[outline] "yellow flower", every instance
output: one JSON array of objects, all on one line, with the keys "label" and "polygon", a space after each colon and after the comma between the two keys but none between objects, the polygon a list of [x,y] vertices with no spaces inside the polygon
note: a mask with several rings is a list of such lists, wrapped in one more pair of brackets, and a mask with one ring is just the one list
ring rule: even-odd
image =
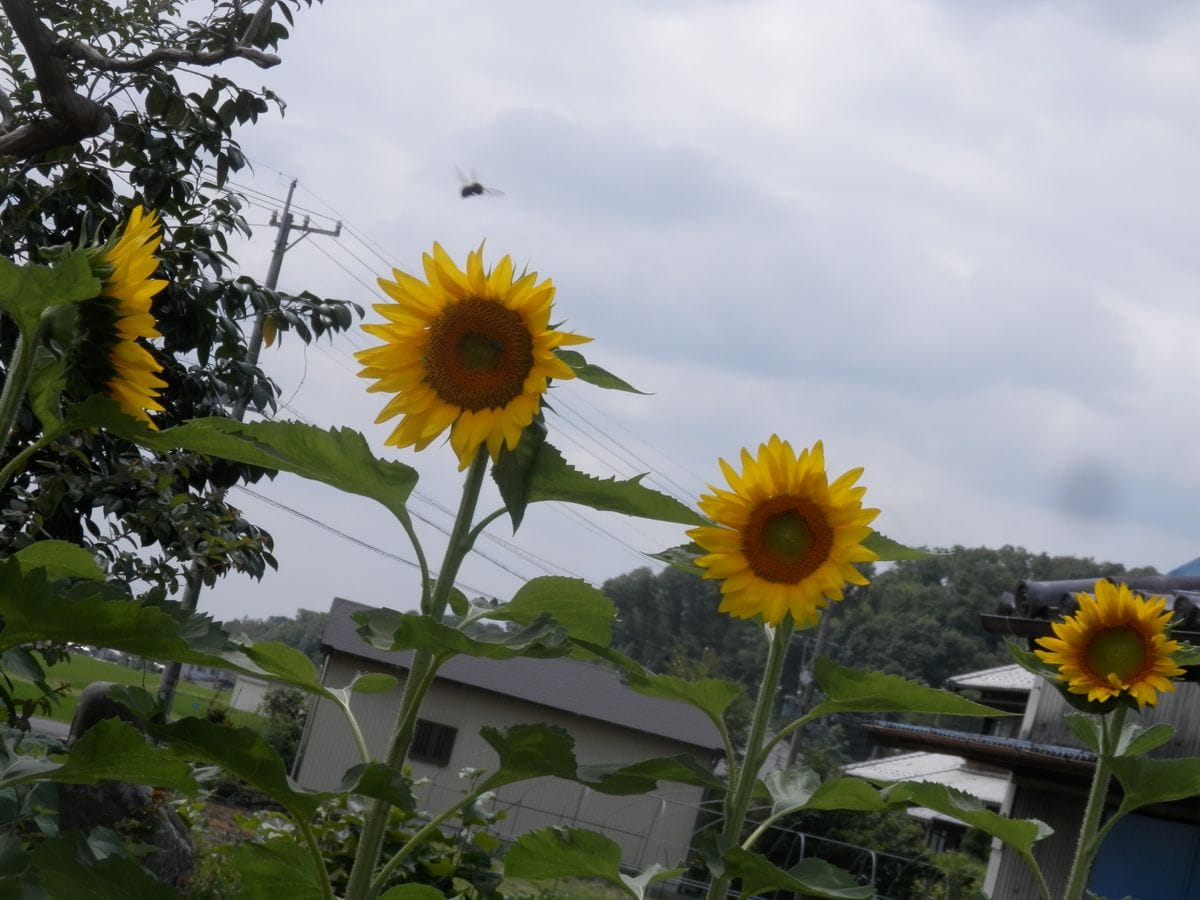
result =
[{"label": "yellow flower", "polygon": [[1179,643],[1168,638],[1166,631],[1172,613],[1165,611],[1165,597],[1143,598],[1124,584],[1116,586],[1106,580],[1098,580],[1093,594],[1077,593],[1078,612],[1051,626],[1056,636],[1038,638],[1037,643],[1044,648],[1033,651],[1043,661],[1059,669],[1058,680],[1066,682],[1069,692],[1086,695],[1089,701],[1105,701],[1126,692],[1141,705],[1156,705],[1158,692],[1174,691],[1171,679],[1184,674],[1172,656],[1182,648]]},{"label": "yellow flower", "polygon": [[554,355],[554,348],[588,342],[590,338],[550,328],[550,315],[555,289],[549,278],[538,283],[536,271],[515,278],[511,259],[506,255],[490,273],[483,269],[483,246],[469,254],[464,273],[436,242],[431,254],[423,254],[425,281],[394,268],[394,281],[377,280],[392,301],[374,307],[388,322],[364,325],[363,329],[386,343],[355,354],[364,367],[359,375],[375,381],[367,390],[394,394],[376,419],[377,423],[402,416],[385,443],[422,450],[449,427],[451,444],[464,470],[485,443],[494,461],[503,445],[514,450],[522,432],[537,414],[551,378],[574,378],[573,370]]},{"label": "yellow flower", "polygon": [[708,553],[696,560],[707,578],[722,579],[720,611],[745,619],[761,614],[765,622],[776,626],[789,612],[799,628],[814,625],[829,600],[842,600],[845,583],[868,584],[853,564],[878,560],[878,556],[860,543],[872,532],[869,524],[880,511],[861,507],[865,488],[854,486],[863,469],[850,470],[829,484],[820,441],[797,457],[789,443],[774,435],[759,447],[757,459],[743,448],[741,474],[724,460],[719,461],[731,491],[709,486],[714,493],[700,497],[700,508],[716,525],[689,530],[688,535]]},{"label": "yellow flower", "polygon": [[119,240],[104,252],[104,261],[112,270],[104,280],[101,299],[108,301],[111,307],[106,317],[109,321],[111,342],[106,361],[110,375],[104,382],[107,394],[118,403],[124,412],[154,427],[146,411],[164,410],[156,398],[167,383],[156,376],[163,368],[137,340],[160,337],[154,317],[150,311],[151,298],[167,285],[168,281],[150,278],[157,268],[158,262],[154,255],[161,240],[160,228],[156,212],[145,213],[140,205],[134,208]]}]

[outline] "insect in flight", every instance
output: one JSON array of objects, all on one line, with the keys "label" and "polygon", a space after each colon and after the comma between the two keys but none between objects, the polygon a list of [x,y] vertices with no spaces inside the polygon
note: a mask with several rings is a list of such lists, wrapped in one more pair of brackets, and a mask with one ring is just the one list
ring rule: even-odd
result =
[{"label": "insect in flight", "polygon": [[458,175],[462,184],[460,192],[462,198],[466,198],[485,195],[494,196],[503,196],[504,192],[496,189],[484,186],[479,180],[473,171],[468,179],[461,169],[457,169]]}]

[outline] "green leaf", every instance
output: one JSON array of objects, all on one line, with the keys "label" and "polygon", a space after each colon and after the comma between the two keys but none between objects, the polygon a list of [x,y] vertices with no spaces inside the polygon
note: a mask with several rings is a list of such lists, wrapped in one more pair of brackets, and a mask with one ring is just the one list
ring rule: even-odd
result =
[{"label": "green leaf", "polygon": [[394,886],[380,896],[379,900],[445,900],[445,895],[440,891],[429,885],[411,883]]},{"label": "green leaf", "polygon": [[582,473],[568,464],[560,452],[547,442],[538,451],[533,469],[527,502],[556,501],[580,504],[597,510],[608,511],[649,519],[693,526],[707,524],[700,514],[674,498],[642,485],[643,474],[627,480],[604,479]]},{"label": "green leaf", "polygon": [[318,865],[306,848],[290,840],[279,838],[261,844],[249,842],[239,843],[229,855],[233,867],[242,875],[241,896],[248,900],[322,900],[326,895]]},{"label": "green leaf", "polygon": [[1173,655],[1175,663],[1180,666],[1187,666],[1200,665],[1200,646],[1195,645],[1185,642],[1181,642],[1181,649]]},{"label": "green leaf", "polygon": [[837,900],[868,900],[876,895],[871,885],[860,885],[853,875],[822,860],[812,858],[801,860],[797,865],[786,871],[775,866],[756,854],[735,846],[725,854],[726,876],[741,880],[741,895],[748,896],[765,891],[782,890],[796,892],[807,896]]},{"label": "green leaf", "polygon": [[275,800],[297,818],[307,820],[312,818],[321,802],[330,795],[299,790],[293,787],[279,754],[255,731],[249,728],[232,728],[191,717],[165,725],[149,725],[148,729],[153,737],[167,744],[177,756],[218,766]]},{"label": "green leaf", "polygon": [[544,576],[529,581],[519,589],[510,602],[487,610],[483,617],[496,620],[511,621],[524,625],[530,624],[541,615],[547,614],[566,630],[571,638],[607,646],[611,639],[611,627],[616,615],[616,607],[601,591],[579,579],[554,576]]},{"label": "green leaf", "polygon": [[879,561],[897,561],[929,559],[941,555],[935,552],[905,546],[873,530],[870,535],[862,541],[862,545],[877,554]]},{"label": "green leaf", "polygon": [[75,742],[66,756],[57,758],[63,764],[47,776],[50,781],[71,784],[94,784],[106,780],[169,788],[191,793],[199,788],[186,762],[153,746],[131,724],[115,719],[106,719],[94,725]]},{"label": "green leaf", "polygon": [[705,550],[693,542],[674,547],[657,553],[648,554],[653,558],[665,563],[676,569],[700,576],[704,575],[704,570],[695,564],[695,560],[701,556],[705,555]]},{"label": "green leaf", "polygon": [[579,351],[558,348],[554,351],[556,356],[570,367],[580,380],[602,388],[617,390],[644,395],[648,394],[635,388],[626,382],[601,367],[588,363]]},{"label": "green leaf", "polygon": [[365,673],[357,675],[348,687],[351,692],[358,693],[384,693],[398,686],[400,682],[398,678],[384,673]]},{"label": "green leaf", "polygon": [[718,791],[724,790],[728,786],[724,780],[714,775],[686,754],[673,757],[660,757],[627,764],[592,764],[579,766],[574,779],[598,792],[613,795],[629,795],[646,793],[657,788],[661,781],[705,787]]},{"label": "green leaf", "polygon": [[259,422],[241,423],[222,417],[200,419],[156,433],[124,414],[107,398],[95,398],[72,408],[67,418],[72,427],[102,426],[127,439],[157,451],[184,449],[238,462],[286,472],[327,484],[344,492],[377,500],[402,522],[410,523],[406,505],[418,477],[415,470],[397,461],[387,461],[374,456],[362,434],[349,428],[326,429],[294,422]]},{"label": "green leaf", "polygon": [[113,598],[113,590],[106,585],[92,582],[79,585],[69,595],[53,591],[43,568],[24,573],[20,562],[16,557],[0,562],[0,614],[4,626],[0,636],[0,651],[39,641],[73,641],[118,649],[144,656],[191,660],[193,654],[185,640],[179,636],[177,622],[155,606]]},{"label": "green leaf", "polygon": [[353,766],[343,776],[338,792],[356,794],[376,799],[382,799],[401,809],[411,810],[415,808],[415,802],[411,789],[411,782],[402,772],[381,763],[372,762]]},{"label": "green leaf", "polygon": [[521,656],[538,657],[553,657],[567,655],[572,649],[565,630],[546,615],[539,616],[517,632],[481,635],[475,639],[452,627],[436,622],[419,613],[401,613],[390,610],[371,610],[352,614],[361,637],[380,650],[395,651],[422,648],[447,656],[461,654],[484,658],[507,659]]},{"label": "green leaf", "polygon": [[1046,824],[1034,819],[1011,819],[987,809],[980,800],[963,792],[934,783],[898,782],[881,790],[881,796],[890,803],[906,802],[935,811],[979,829],[1011,846],[1025,858],[1030,860],[1034,843],[1052,834],[1053,830]]},{"label": "green leaf", "polygon": [[18,561],[23,572],[28,573],[35,569],[45,569],[49,582],[64,577],[97,581],[104,581],[105,575],[93,555],[88,551],[73,543],[57,540],[43,540],[30,545],[13,554],[13,558]]},{"label": "green leaf", "polygon": [[26,338],[33,337],[43,312],[62,304],[82,301],[98,296],[102,285],[92,274],[86,251],[76,251],[49,265],[32,264],[18,265],[0,256],[0,308],[10,315]]},{"label": "green leaf", "polygon": [[1114,756],[1135,756],[1144,754],[1168,742],[1175,735],[1175,729],[1167,723],[1160,723],[1147,727],[1142,726],[1133,722],[1127,722],[1118,739]]},{"label": "green leaf", "polygon": [[825,715],[846,712],[903,712],[988,717],[1013,715],[968,700],[958,695],[926,686],[897,676],[874,671],[858,670],[842,666],[825,657],[819,657],[814,663],[814,676],[827,698],[803,717],[803,722]]},{"label": "green leaf", "polygon": [[615,665],[626,673],[628,685],[636,691],[646,696],[685,702],[701,710],[720,728],[725,711],[741,695],[743,688],[735,682],[712,678],[691,680],[669,675],[651,673],[634,660],[610,648],[580,642],[581,647],[594,655]]},{"label": "green leaf", "polygon": [[1094,753],[1099,753],[1100,736],[1096,720],[1091,716],[1079,713],[1070,713],[1064,716],[1064,724],[1080,743],[1084,747]]},{"label": "green leaf", "polygon": [[551,827],[523,834],[509,849],[504,858],[506,877],[539,881],[563,878],[599,878],[636,896],[620,876],[621,852],[619,846],[608,837],[592,831],[559,827]]},{"label": "green leaf", "polygon": [[177,900],[179,894],[172,888],[158,881],[131,859],[114,854],[96,860],[82,835],[71,833],[44,843],[31,853],[31,859],[43,889],[49,897],[76,900]]},{"label": "green leaf", "polygon": [[626,888],[639,900],[643,900],[647,895],[647,891],[653,883],[677,877],[687,871],[685,868],[666,869],[658,863],[654,863],[636,877],[622,873],[621,878]]},{"label": "green leaf", "polygon": [[778,816],[788,810],[801,809],[820,785],[820,777],[815,771],[805,768],[795,768],[786,770],[777,770],[770,773],[762,780],[772,800],[771,816]]},{"label": "green leaf", "polygon": [[1143,756],[1123,756],[1111,760],[1111,767],[1124,792],[1121,804],[1116,815],[1121,816],[1147,805],[1185,799],[1200,794],[1200,758],[1156,759]]},{"label": "green leaf", "polygon": [[490,726],[482,727],[480,734],[500,757],[500,765],[480,787],[485,790],[491,790],[507,784],[542,776],[554,776],[573,781],[576,777],[577,764],[574,752],[574,738],[562,727],[540,724],[536,725],[516,725],[503,730]]},{"label": "green leaf", "polygon": [[520,527],[527,505],[530,501],[530,492],[535,470],[541,451],[546,444],[547,433],[543,415],[540,411],[530,424],[523,429],[516,448],[509,450],[506,445],[501,451],[491,473],[512,522],[514,533]]},{"label": "green leaf", "polygon": [[326,688],[322,684],[310,658],[299,650],[281,642],[267,641],[260,641],[245,647],[242,652],[271,679],[287,683],[317,694],[327,694]]}]

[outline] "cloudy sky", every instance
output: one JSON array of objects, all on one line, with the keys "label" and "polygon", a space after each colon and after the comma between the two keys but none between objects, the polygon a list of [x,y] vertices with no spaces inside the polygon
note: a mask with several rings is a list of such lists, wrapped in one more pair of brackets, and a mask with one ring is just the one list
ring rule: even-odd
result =
[{"label": "cloudy sky", "polygon": [[[230,71],[249,84],[264,83],[287,99],[286,112],[240,134],[255,169],[234,179],[253,191],[249,219],[264,226],[237,252],[247,272],[264,275],[274,231],[264,224],[297,177],[296,201],[320,228],[344,222],[340,238],[308,237],[287,254],[279,286],[374,303],[374,279],[394,266],[414,271],[435,239],[459,259],[486,237],[489,261],[507,253],[557,284],[556,319],[596,340],[584,352],[651,395],[632,397],[569,381],[554,388],[550,439],[578,466],[599,475],[649,473],[655,487],[691,500],[718,476],[717,461],[777,433],[801,447],[823,438],[834,471],[861,465],[880,530],[909,544],[1016,546],[1169,569],[1200,554],[1196,529],[1200,306],[1197,239],[1200,8],[1190,4],[885,2],[422,2],[354,0],[300,12],[279,69]],[[333,596],[411,609],[418,585],[403,531],[370,502],[281,476],[233,499],[276,536],[281,571],[260,583],[232,576],[201,601],[219,619],[327,608]],[[423,475],[413,504],[430,557],[440,559],[460,483],[447,445],[416,454],[383,448],[389,428],[372,422],[384,400],[366,393],[351,354],[373,340],[359,333],[307,348],[290,336],[262,357],[288,403],[281,415],[363,430],[380,455],[414,464]],[[534,509],[517,536],[500,521],[461,574],[463,589],[507,598],[528,576],[569,573],[597,584],[648,562],[640,555],[683,541],[681,529],[548,505]],[[461,199],[456,166],[504,194]]]}]

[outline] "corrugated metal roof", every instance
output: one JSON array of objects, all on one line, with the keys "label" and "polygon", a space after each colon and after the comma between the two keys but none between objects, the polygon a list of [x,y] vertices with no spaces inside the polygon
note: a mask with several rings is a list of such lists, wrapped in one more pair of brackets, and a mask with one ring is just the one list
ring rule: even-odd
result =
[{"label": "corrugated metal roof", "polygon": [[971,688],[983,690],[997,690],[1030,693],[1038,677],[1015,664],[1010,664],[950,677],[948,681],[958,688]]},{"label": "corrugated metal roof", "polygon": [[962,756],[940,753],[917,751],[851,764],[843,768],[844,774],[871,780],[925,782],[941,784],[964,792],[994,807],[999,807],[1004,798],[1008,777],[1004,771],[973,766]]},{"label": "corrugated metal roof", "polygon": [[[723,749],[721,737],[708,717],[695,707],[676,701],[643,696],[622,683],[619,672],[606,666],[565,658],[495,660],[459,655],[446,662],[438,672],[438,678],[654,735],[665,737],[708,750]],[[360,637],[350,614],[373,608],[336,597],[332,605],[321,644],[328,649],[408,670],[413,651],[389,652],[375,648]]]},{"label": "corrugated metal roof", "polygon": [[867,725],[867,729],[873,740],[894,745],[930,747],[940,750],[956,750],[969,759],[1009,770],[1032,767],[1045,772],[1056,771],[1062,773],[1090,773],[1095,763],[1096,755],[1087,750],[1008,737],[967,733],[942,728],[891,722],[874,722]]}]

